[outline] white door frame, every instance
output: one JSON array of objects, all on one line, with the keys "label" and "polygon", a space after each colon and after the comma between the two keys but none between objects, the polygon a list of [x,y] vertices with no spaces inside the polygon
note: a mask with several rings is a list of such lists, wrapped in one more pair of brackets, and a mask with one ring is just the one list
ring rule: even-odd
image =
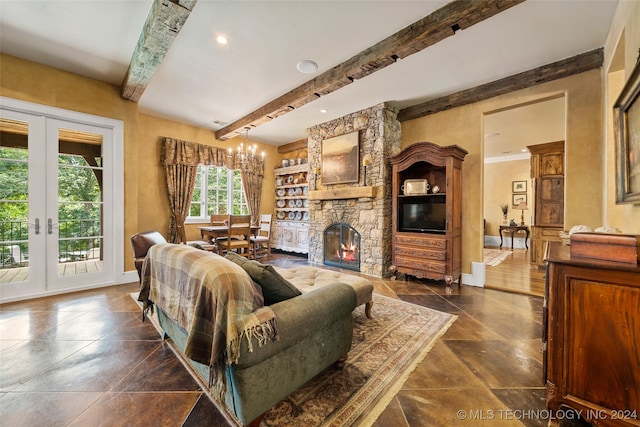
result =
[{"label": "white door frame", "polygon": [[[7,98],[0,96],[0,109],[19,115],[31,116],[29,123],[30,139],[32,129],[35,135],[44,138],[54,135],[57,142],[57,125],[67,123],[78,129],[84,129],[95,132],[96,127],[104,130],[103,134],[107,139],[103,140],[104,178],[104,188],[111,187],[111,191],[106,191],[104,202],[105,222],[104,257],[103,274],[93,277],[87,274],[77,275],[65,280],[53,280],[57,273],[57,259],[54,265],[49,259],[45,270],[49,271],[46,278],[38,272],[29,283],[24,282],[0,285],[0,303],[110,285],[120,283],[123,277],[124,218],[123,121]],[[39,237],[47,236],[47,219],[42,212],[29,212],[29,221],[33,224],[38,214],[40,222],[40,235],[35,237],[32,231],[29,237],[30,249],[41,247],[43,252],[45,246],[33,240]],[[44,200],[45,188],[39,189],[37,185],[32,186],[30,181],[30,196],[34,190]],[[57,144],[54,144],[56,149],[47,154],[49,159],[57,154]],[[36,165],[43,170],[45,165]]]}]

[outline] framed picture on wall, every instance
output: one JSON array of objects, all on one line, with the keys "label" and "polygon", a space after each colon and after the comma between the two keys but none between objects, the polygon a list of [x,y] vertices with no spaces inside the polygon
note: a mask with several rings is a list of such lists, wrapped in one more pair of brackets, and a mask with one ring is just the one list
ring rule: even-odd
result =
[{"label": "framed picture on wall", "polygon": [[527,191],[527,182],[526,180],[522,180],[520,181],[512,181],[512,193],[526,193]]},{"label": "framed picture on wall", "polygon": [[640,62],[639,60],[614,105],[615,144],[616,154],[616,204],[631,203],[640,205],[640,82]]},{"label": "framed picture on wall", "polygon": [[523,194],[512,194],[512,207],[515,208],[519,206],[520,202],[524,202],[527,203],[527,194],[525,193]]},{"label": "framed picture on wall", "polygon": [[353,132],[326,139],[322,141],[322,170],[321,175],[323,184],[353,183],[358,182],[359,176],[359,131]]}]

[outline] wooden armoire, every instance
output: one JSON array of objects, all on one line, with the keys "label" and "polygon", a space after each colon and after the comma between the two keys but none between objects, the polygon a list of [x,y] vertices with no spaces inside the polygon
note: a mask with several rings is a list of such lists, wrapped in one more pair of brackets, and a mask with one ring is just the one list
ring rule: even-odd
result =
[{"label": "wooden armoire", "polygon": [[[445,281],[448,288],[461,274],[462,230],[462,163],[468,151],[456,145],[441,146],[428,142],[420,142],[412,145],[389,159],[392,169],[392,262],[391,271],[420,278]],[[423,192],[414,193],[410,191],[410,184],[428,183]]]},{"label": "wooden armoire", "polygon": [[559,234],[564,228],[564,141],[548,143],[528,146],[531,156],[531,176],[533,184],[534,214],[531,230],[531,263],[540,268],[544,267],[544,258],[547,241],[561,241]]}]

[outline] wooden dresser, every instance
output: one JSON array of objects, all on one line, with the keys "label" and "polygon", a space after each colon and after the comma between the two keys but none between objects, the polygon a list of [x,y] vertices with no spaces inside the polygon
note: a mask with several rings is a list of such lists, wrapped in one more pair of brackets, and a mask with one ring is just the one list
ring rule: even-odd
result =
[{"label": "wooden dresser", "polygon": [[580,258],[570,257],[570,247],[559,242],[549,242],[546,253],[547,277],[543,318],[544,366],[548,407],[554,411],[566,406],[579,412],[581,417],[595,425],[612,426],[640,426],[640,266]]}]

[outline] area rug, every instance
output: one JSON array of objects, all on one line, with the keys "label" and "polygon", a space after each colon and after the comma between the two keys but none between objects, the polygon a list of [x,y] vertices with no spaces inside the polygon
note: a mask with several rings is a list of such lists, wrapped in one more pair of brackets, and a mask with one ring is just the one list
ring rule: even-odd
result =
[{"label": "area rug", "polygon": [[483,251],[483,263],[489,266],[496,266],[503,262],[508,256],[512,254],[512,250],[506,250],[488,249],[484,248]]},{"label": "area rug", "polygon": [[374,294],[373,319],[368,319],[364,313],[364,305],[354,309],[354,335],[352,347],[343,370],[330,367],[267,412],[260,427],[309,426],[327,427],[348,426],[371,426],[401,388],[409,376],[455,320],[457,316]]}]

